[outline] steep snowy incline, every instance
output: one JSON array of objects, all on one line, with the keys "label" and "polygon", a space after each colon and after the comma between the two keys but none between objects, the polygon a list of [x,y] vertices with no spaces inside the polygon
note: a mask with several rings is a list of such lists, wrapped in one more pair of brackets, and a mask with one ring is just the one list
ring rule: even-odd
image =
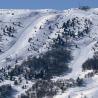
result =
[{"label": "steep snowy incline", "polygon": [[[81,44],[77,50],[77,48],[73,50],[73,56],[74,58],[72,62],[70,63],[72,64],[69,64],[72,69],[72,72],[66,75],[59,77],[56,78],[56,80],[61,79],[67,79],[72,78],[76,79],[78,77],[83,77],[84,79],[85,73],[86,72],[82,72],[82,64],[87,60],[90,58],[92,58],[94,54],[94,52],[98,51],[92,47],[94,47],[94,46],[98,41],[98,9],[91,9],[88,13],[88,10],[86,13],[82,11],[81,10],[79,14],[81,17],[81,14],[87,15],[84,17],[88,17],[92,20],[93,24],[93,25],[90,32],[90,36],[89,38],[87,37],[82,40],[81,39],[78,43],[78,45]],[[86,87],[82,87],[74,88],[64,91],[66,92],[60,95],[55,96],[54,98],[97,98],[98,96],[98,94],[96,93],[98,90],[98,76],[96,75],[90,79],[87,79],[88,83],[87,81]]]},{"label": "steep snowy incline", "polygon": [[[67,44],[70,44],[68,48],[70,49],[73,57],[73,60],[69,63],[69,67],[73,70],[71,72],[63,74],[64,75],[54,77],[50,80],[54,80],[56,81],[61,79],[62,80],[66,80],[71,79],[75,80],[79,77],[83,77],[84,78],[86,72],[88,72],[89,71],[83,72],[82,69],[82,64],[87,60],[90,58],[92,58],[94,54],[97,50],[94,48],[96,43],[98,43],[98,9],[92,9],[88,11],[86,11],[78,9],[71,9],[60,12],[60,11],[51,10],[45,9],[47,10],[40,10],[32,11],[28,10],[27,13],[28,11],[29,17],[28,14],[27,16],[25,11],[19,11],[19,12],[12,10],[12,13],[15,12],[14,14],[17,13],[17,14],[16,17],[9,15],[8,17],[2,17],[0,18],[6,20],[10,20],[13,17],[13,20],[17,17],[20,16],[20,20],[25,24],[24,29],[18,31],[22,32],[18,34],[16,34],[18,39],[16,39],[14,44],[12,44],[8,50],[1,54],[0,55],[0,69],[5,67],[8,65],[14,66],[13,65],[13,64],[17,66],[18,64],[19,63],[15,63],[15,59],[19,57],[22,57],[22,60],[26,60],[27,57],[32,55],[34,56],[39,54],[43,52],[44,54],[44,50],[48,50],[49,47],[50,50],[51,46],[50,43],[54,41],[54,37],[55,38],[58,36],[63,37],[64,41],[68,38],[64,39],[65,37],[62,36],[64,32],[63,23],[65,22],[67,25],[68,27],[66,30],[67,33],[67,29],[71,33],[75,32],[74,36],[69,35],[68,37],[69,39],[69,43]],[[54,96],[54,98],[68,98],[69,94],[71,98],[79,98],[83,95],[80,93],[82,93],[90,97],[91,97],[93,94],[94,98],[98,98],[95,96],[97,96],[96,92],[98,91],[98,87],[97,83],[98,81],[98,77],[96,74],[93,78],[85,79],[86,83],[87,83],[86,87],[80,87],[70,88],[60,95]],[[8,84],[11,84],[12,82],[12,86],[18,91],[19,95],[22,93],[25,93],[26,89],[22,90],[22,86],[24,85],[21,85],[21,87],[17,88],[12,81],[10,81],[10,79]],[[30,84],[28,83],[28,89],[30,88],[33,82],[29,80]],[[87,23],[91,22],[90,30],[86,29],[89,24]],[[6,61],[7,57],[9,59],[10,57],[11,61],[9,65],[9,62],[6,62]],[[87,34],[84,34],[86,30],[88,30]],[[19,78],[16,74],[16,79]],[[28,19],[25,21],[21,19],[23,19]],[[33,48],[31,47],[35,48],[35,50],[30,48]],[[0,85],[3,85],[3,83],[0,83]],[[23,82],[24,83],[25,82],[26,83],[25,79]],[[19,65],[21,63],[21,59],[20,61]],[[93,88],[92,90],[90,87],[90,86]],[[78,33],[81,33],[79,36]],[[30,49],[32,50],[30,52],[29,48]],[[5,11],[3,14],[5,15]],[[6,81],[5,79],[5,83],[6,85]],[[29,70],[29,69],[30,68],[26,69]],[[82,38],[81,36],[82,34]],[[31,40],[31,44],[30,42]],[[38,52],[37,50],[38,48]]]},{"label": "steep snowy incline", "polygon": [[[47,21],[45,20],[50,19],[56,16],[55,15],[55,14],[52,15],[51,13],[50,15],[40,16],[40,14],[38,18],[37,16],[36,18],[32,20],[31,24],[26,28],[24,32],[22,32],[22,34],[14,45],[7,51],[1,55],[0,56],[0,62],[1,64],[4,60],[5,62],[6,57],[10,56],[13,57],[19,54],[20,53],[22,53],[25,49],[26,45],[27,47],[29,43],[28,42],[29,39],[32,35],[35,36],[39,29],[41,25],[42,25]],[[37,27],[36,33],[34,27]]]},{"label": "steep snowy incline", "polygon": [[75,79],[79,76],[83,75],[82,74],[82,64],[87,60],[89,59],[87,58],[92,58],[94,53],[94,50],[93,52],[92,48],[97,41],[95,39],[93,42],[88,45],[85,45],[83,48],[83,46],[78,49],[76,49],[73,51],[73,55],[74,59],[69,65],[72,69],[71,73],[68,73],[67,75],[55,78],[56,79],[68,79],[73,77]]}]

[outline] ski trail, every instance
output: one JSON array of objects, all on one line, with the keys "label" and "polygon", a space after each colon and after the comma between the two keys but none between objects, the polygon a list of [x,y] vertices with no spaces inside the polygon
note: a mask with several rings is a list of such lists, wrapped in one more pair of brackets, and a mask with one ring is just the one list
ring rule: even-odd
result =
[{"label": "ski trail", "polygon": [[75,61],[74,59],[74,63],[71,64],[72,68],[72,72],[68,75],[65,77],[70,78],[75,77],[76,79],[79,75],[80,73],[81,75],[82,69],[82,64],[90,57],[94,55],[90,52],[94,52],[90,50],[92,49],[92,48],[96,42],[97,41],[93,41],[93,42],[88,45],[88,46],[80,48],[78,56],[76,59]]},{"label": "ski trail", "polygon": [[93,53],[92,48],[97,41],[96,40],[94,41],[88,45],[84,47],[80,47],[80,49],[78,49],[74,50],[78,53],[74,55],[74,59],[73,60],[70,64],[70,66],[72,70],[71,72],[60,77],[57,77],[52,80],[64,79],[68,79],[72,78],[76,79],[78,76],[82,75],[82,65],[88,58],[93,56]]}]

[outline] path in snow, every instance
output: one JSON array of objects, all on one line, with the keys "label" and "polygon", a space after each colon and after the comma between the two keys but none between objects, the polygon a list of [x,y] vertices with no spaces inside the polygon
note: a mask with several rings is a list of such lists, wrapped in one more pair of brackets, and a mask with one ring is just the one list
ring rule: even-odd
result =
[{"label": "path in snow", "polygon": [[72,72],[71,72],[66,75],[66,74],[63,76],[54,78],[53,80],[62,79],[67,79],[72,78],[76,79],[77,77],[82,75],[82,65],[88,58],[93,56],[93,52],[95,51],[92,51],[92,48],[97,41],[95,40],[91,43],[89,43],[86,47],[86,45],[82,47],[75,49],[74,52],[76,54],[73,54],[73,59],[71,63],[70,64],[71,69],[72,67]]}]

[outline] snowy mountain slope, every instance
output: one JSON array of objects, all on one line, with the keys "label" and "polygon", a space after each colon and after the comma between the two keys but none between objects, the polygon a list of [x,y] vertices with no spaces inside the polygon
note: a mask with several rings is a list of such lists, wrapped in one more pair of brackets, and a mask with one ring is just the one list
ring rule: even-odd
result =
[{"label": "snowy mountain slope", "polygon": [[[82,41],[81,39],[78,44],[81,44],[81,47],[79,49],[75,50],[77,52],[74,52],[74,54],[76,57],[76,59],[72,61],[72,63],[71,67],[73,67],[72,73],[68,74],[67,76],[61,77],[61,80],[62,79],[75,77],[80,76],[80,77],[84,77],[85,73],[86,72],[82,72],[82,70],[81,66],[88,58],[92,58],[94,54],[95,51],[97,51],[95,47],[94,47],[97,42],[98,38],[97,39],[98,35],[97,36],[98,32],[98,29],[97,31],[98,25],[97,21],[97,17],[96,15],[98,14],[95,14],[97,11],[97,9],[95,9],[91,10],[91,13],[90,12],[88,16],[92,19],[93,23],[93,26],[90,33],[90,39],[86,38],[85,40],[85,37]],[[98,77],[96,76],[95,76],[91,79],[87,79],[87,84],[88,86],[81,88],[72,89],[67,91],[63,94],[59,95],[53,98],[68,98],[66,97],[71,98],[82,98],[80,97],[87,98],[85,97],[90,98],[97,98],[98,96],[96,93],[96,92],[98,88],[98,84],[97,86],[98,80],[97,81]],[[92,12],[93,11],[95,11],[94,14],[92,14]],[[60,76],[59,78],[56,79],[60,79]]]},{"label": "snowy mountain slope", "polygon": [[[34,33],[33,34],[34,30],[32,30],[35,25],[34,23],[34,20],[33,20],[33,23],[30,24],[29,27],[23,32],[15,44],[13,45],[13,47],[10,48],[9,50],[2,54],[0,58],[1,58],[1,63],[3,59],[5,59],[5,58],[10,55],[10,56],[13,56],[14,55],[15,56],[16,53],[18,55],[19,53],[22,53],[22,51],[24,51],[25,48],[28,45],[28,40]],[[38,28],[40,28],[38,26],[40,26],[40,23],[39,22],[40,20],[43,20],[41,22],[44,22],[45,19],[48,19],[48,17],[50,18],[50,16],[47,16],[46,17],[44,16],[44,17],[42,17],[40,16],[41,18],[39,18],[37,16],[38,19],[36,22]],[[38,21],[38,24],[37,24],[37,21]],[[30,32],[28,33],[28,32]],[[19,44],[21,44],[19,45]],[[18,49],[16,50],[16,49]],[[15,52],[17,52],[15,53]],[[18,52],[20,52],[18,53]],[[21,43],[20,43],[21,42]]]},{"label": "snowy mountain slope", "polygon": [[[66,46],[69,51],[70,49],[73,57],[73,60],[68,63],[69,67],[71,68],[71,72],[58,76],[55,76],[51,79],[54,81],[71,79],[71,78],[75,80],[79,77],[83,78],[87,86],[83,87],[70,87],[62,93],[60,91],[56,96],[55,94],[54,98],[81,98],[82,95],[85,98],[86,95],[89,98],[94,97],[92,98],[97,98],[97,94],[98,86],[97,84],[98,80],[98,76],[96,75],[90,78],[85,78],[85,75],[91,72],[92,72],[92,70],[88,71],[83,71],[82,66],[83,63],[94,56],[94,53],[98,51],[97,45],[98,39],[98,10],[97,8],[95,9],[89,9],[89,11],[85,11],[80,9],[71,9],[62,11],[50,10],[46,9],[46,10],[6,10],[1,9],[0,12],[0,50],[0,69],[3,71],[5,68],[5,72],[9,73],[10,72],[8,71],[14,69],[16,65],[21,67],[22,62],[29,59],[27,57],[40,56],[40,54],[44,54],[52,48],[51,46],[54,42],[54,40],[58,38],[58,36],[62,37],[63,41],[67,43],[67,40],[70,47]],[[28,80],[28,85],[26,81],[23,76],[22,78],[23,78],[22,82],[18,85],[13,84],[15,81],[8,80],[4,79],[3,82],[1,78],[3,75],[1,71],[0,76],[1,81],[0,86],[8,84],[11,84],[14,89],[18,91],[12,96],[16,98],[19,96],[23,93],[27,93],[24,91],[28,91],[36,81],[37,80]],[[20,77],[18,76],[14,76],[16,81]],[[24,90],[23,87],[25,85],[27,86]],[[59,94],[60,92],[62,94],[60,96]]]}]

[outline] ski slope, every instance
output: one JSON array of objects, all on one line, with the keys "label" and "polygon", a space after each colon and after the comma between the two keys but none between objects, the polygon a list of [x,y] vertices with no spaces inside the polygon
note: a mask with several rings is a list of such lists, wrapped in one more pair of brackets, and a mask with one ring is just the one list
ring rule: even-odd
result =
[{"label": "ski slope", "polygon": [[[79,76],[83,78],[86,72],[82,72],[82,64],[88,59],[93,57],[95,51],[98,49],[94,48],[98,40],[98,9],[96,8],[97,9],[92,9],[88,11],[83,11],[79,9],[70,9],[62,11],[50,10],[46,9],[42,10],[6,10],[0,10],[0,13],[2,12],[2,15],[0,14],[0,20],[3,20],[3,22],[8,22],[12,23],[12,21],[16,21],[18,18],[18,21],[21,21],[24,27],[25,28],[20,28],[18,27],[16,28],[18,33],[16,33],[16,39],[6,36],[7,37],[10,44],[5,40],[4,39],[3,45],[6,45],[6,48],[4,47],[6,51],[0,54],[0,69],[1,69],[7,66],[6,58],[11,58],[12,61],[10,63],[12,67],[15,63],[15,61],[16,55],[18,59],[18,57],[22,57],[22,60],[24,60],[29,56],[32,54],[33,56],[37,55],[42,52],[47,51],[47,47],[49,47],[49,43],[51,43],[53,38],[56,38],[58,34],[57,32],[59,32],[59,34],[63,32],[62,28],[59,26],[62,26],[62,23],[70,19],[70,20],[77,17],[80,19],[80,29],[77,24],[75,31],[76,35],[79,29],[80,31],[84,29],[84,19],[89,19],[91,20],[93,25],[92,24],[91,30],[89,35],[85,36],[83,37],[85,38],[80,38],[74,39],[70,38],[71,42],[77,44],[78,48],[72,48],[72,53],[73,59],[69,64],[69,65],[72,70],[71,72],[58,77],[58,76],[53,78],[53,80],[58,81],[56,80],[63,79],[68,79],[72,78],[75,79]],[[86,95],[90,98],[93,96],[93,98],[97,98],[98,84],[97,86],[98,81],[98,77],[96,74],[94,77],[88,80],[86,80],[87,82],[87,87],[82,87],[70,88],[66,91],[60,95],[54,96],[54,98],[68,98],[69,94],[71,98],[82,98],[80,97]],[[29,84],[27,89],[26,90],[22,90],[19,86],[18,88],[11,82],[10,81],[6,82],[6,79],[4,83],[0,83],[0,85],[7,84],[12,84],[14,88],[18,90],[17,96],[23,93],[25,93],[25,91],[31,87],[31,81],[29,81]],[[31,38],[32,38],[33,48],[34,46],[35,50],[27,51],[30,47],[30,43],[27,41]],[[48,30],[50,23],[52,26],[53,27],[51,32]],[[54,25],[57,23],[59,23],[58,28]],[[10,14],[10,13],[14,13],[14,16]],[[6,23],[9,25],[11,24]],[[38,48],[38,51],[35,51],[37,50]],[[24,83],[25,85],[25,80]]]},{"label": "ski slope", "polygon": [[[90,58],[92,58],[96,49],[94,50],[93,48],[96,43],[97,43],[98,39],[98,20],[97,16],[98,14],[94,14],[98,12],[98,9],[95,9],[91,10],[91,12],[89,10],[88,14],[89,13],[88,15],[92,20],[94,24],[93,23],[93,28],[92,28],[90,36],[92,37],[90,39],[88,38],[85,39],[85,38],[77,43],[81,45],[78,49],[74,49],[73,56],[74,58],[70,65],[72,69],[72,72],[64,76],[58,77],[56,77],[56,80],[60,79],[64,79],[75,78],[79,76],[80,77],[84,77],[85,73],[83,72],[82,71],[82,64],[87,60]],[[98,77],[96,74],[93,78],[85,80],[87,81],[87,86],[85,87],[75,88],[69,89],[66,91],[65,92],[65,93],[57,95],[58,96],[54,96],[54,98],[87,98],[85,97],[90,98],[97,98],[98,96],[98,94],[96,93],[98,90]],[[92,12],[94,13],[92,14]],[[93,11],[96,11],[94,12]],[[81,16],[81,13],[80,14]]]},{"label": "ski slope", "polygon": [[[29,44],[28,41],[30,37],[36,37],[36,35],[39,31],[40,26],[45,24],[46,20],[48,19],[48,20],[56,16],[55,14],[49,14],[51,15],[47,15],[41,16],[42,15],[36,16],[34,17],[36,18],[32,18],[31,22],[24,30],[21,35],[13,46],[4,53],[0,55],[0,63],[1,65],[3,61],[4,62],[7,57],[11,56],[13,58],[17,55],[23,54],[21,53],[23,52],[24,53],[25,48],[26,50],[26,46],[27,48]],[[35,33],[35,28],[33,27],[37,27],[36,31]]]}]

